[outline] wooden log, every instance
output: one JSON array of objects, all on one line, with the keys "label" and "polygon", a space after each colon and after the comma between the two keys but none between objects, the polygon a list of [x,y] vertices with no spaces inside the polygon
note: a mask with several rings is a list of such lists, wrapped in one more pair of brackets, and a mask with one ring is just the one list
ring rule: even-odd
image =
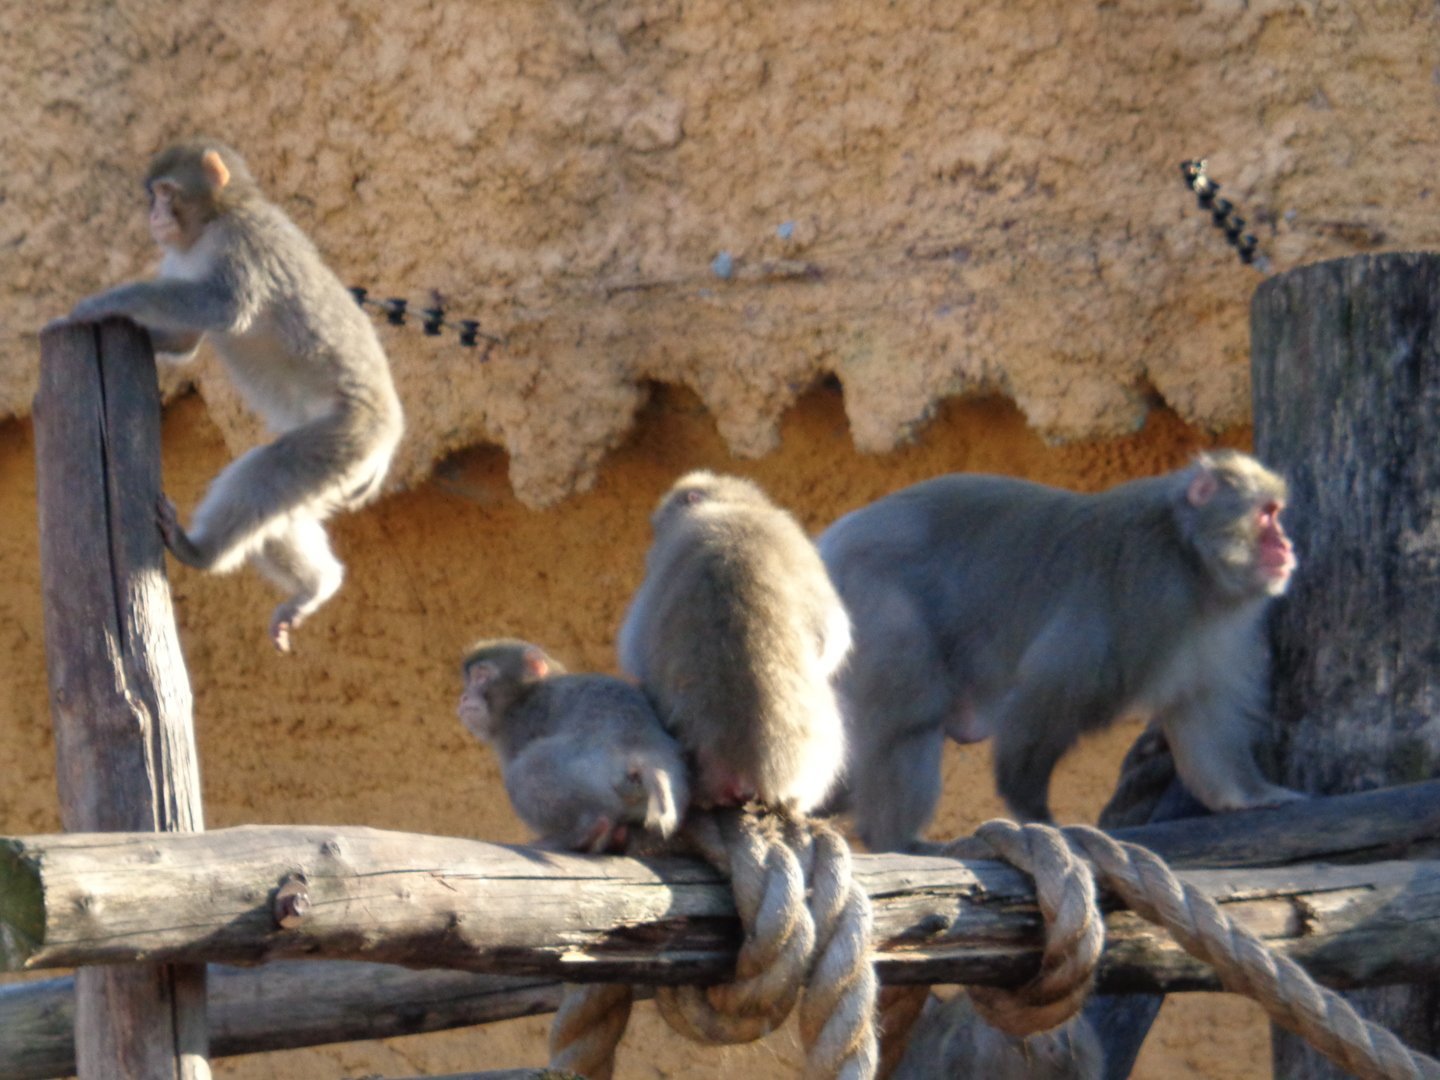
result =
[{"label": "wooden log", "polygon": [[[160,490],[159,400],[152,351],[146,334],[127,322],[50,329],[42,334],[40,384],[34,407],[45,638],[63,825],[73,832],[203,829],[189,686],[178,644],[154,509]],[[202,1080],[208,1076],[203,967],[118,967],[81,972],[76,1015],[78,1064],[81,1078],[125,1076],[134,1080]]]},{"label": "wooden log", "polygon": [[[562,984],[552,980],[502,977],[442,970],[413,971],[391,965],[313,961],[284,961],[252,968],[212,965],[208,978],[208,1021],[213,1056],[217,1058],[324,1044],[431,1032],[554,1011],[561,999]],[[35,1080],[72,1075],[75,1071],[73,1032],[74,979],[64,977],[0,986],[0,1080]]]},{"label": "wooden log", "polygon": [[[1291,481],[1286,519],[1300,548],[1300,573],[1276,620],[1276,712],[1280,719],[1284,781],[1313,792],[1336,793],[1433,776],[1440,772],[1440,521],[1440,254],[1412,253],[1356,257],[1309,266],[1270,279],[1257,290],[1251,311],[1256,448]],[[1352,999],[1358,1008],[1418,1050],[1440,1053],[1440,985],[1368,991]],[[1290,1036],[1275,1031],[1276,1075],[1326,1078],[1343,1075]]]},{"label": "wooden log", "polygon": [[[381,964],[284,961],[256,968],[212,968],[209,1016],[213,1053],[217,1057],[444,1029],[551,1010],[559,999],[559,983],[542,979],[514,979],[444,971],[413,971]],[[1217,861],[1238,867],[1306,858],[1346,859],[1403,853],[1411,842],[1440,834],[1440,781],[1353,796],[1316,800],[1302,807],[1292,807],[1270,814],[1233,815],[1166,829],[1145,828],[1116,831],[1162,851],[1177,862]],[[0,987],[0,1080],[22,1080],[73,1073],[71,978]],[[1139,994],[1096,999],[1095,1004],[1152,1000]],[[1103,1033],[1106,1019],[1093,1017]]]},{"label": "wooden log", "polygon": [[[133,962],[255,962],[285,958],[352,959],[587,981],[667,984],[723,980],[731,971],[739,936],[729,887],[708,867],[682,859],[590,858],[462,840],[349,828],[241,827],[202,834],[50,836],[0,840],[0,946],[11,969]],[[1336,985],[1379,984],[1440,974],[1440,863],[1420,861],[1184,871],[1187,881],[1227,902],[1232,913]],[[875,906],[879,974],[886,982],[1015,984],[1032,975],[1038,962],[1038,922],[1030,879],[999,862],[889,855],[856,857],[855,875]],[[1164,934],[1142,926],[1127,912],[1114,912],[1101,987],[1122,992],[1214,988],[1209,969],[1181,955]],[[287,914],[274,904],[279,884],[304,874],[306,902]]]}]

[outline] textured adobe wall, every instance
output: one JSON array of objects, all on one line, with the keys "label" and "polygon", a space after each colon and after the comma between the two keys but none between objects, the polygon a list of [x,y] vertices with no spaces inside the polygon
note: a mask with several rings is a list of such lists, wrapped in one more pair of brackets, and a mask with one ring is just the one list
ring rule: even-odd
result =
[{"label": "textured adobe wall", "polygon": [[[412,331],[388,334],[413,427],[397,479],[417,480],[442,453],[480,441],[505,447],[520,499],[540,507],[592,482],[598,462],[629,430],[649,378],[692,387],[715,416],[730,450],[748,457],[774,449],[779,415],[823,371],[842,379],[852,439],[867,451],[893,448],[947,395],[981,390],[1006,394],[1046,436],[1065,438],[1133,430],[1156,394],[1188,421],[1218,429],[1247,419],[1245,304],[1255,280],[1193,208],[1177,177],[1180,158],[1209,153],[1214,176],[1240,201],[1279,265],[1366,248],[1434,244],[1440,224],[1431,207],[1440,31],[1434,6],[1416,0],[1361,6],[1309,0],[972,3],[729,3],[712,0],[274,5],[87,1],[0,13],[0,311],[0,415],[25,413],[33,386],[33,329],[81,292],[143,270],[149,261],[135,179],[158,144],[178,134],[212,130],[247,150],[259,177],[331,256],[345,278],[421,302],[432,287],[509,337],[493,364]],[[196,376],[233,451],[255,434],[208,366]],[[728,282],[707,269],[722,250],[735,260]]]},{"label": "textured adobe wall", "polygon": [[[344,279],[421,304],[430,288],[508,337],[490,361],[412,328],[382,330],[411,419],[393,496],[336,530],[351,580],[283,662],[266,651],[261,630],[273,599],[254,578],[174,578],[194,685],[210,822],[339,820],[518,839],[521,833],[496,797],[494,767],[451,718],[452,663],[465,638],[490,629],[535,636],[579,667],[609,668],[613,628],[638,575],[649,503],[681,468],[701,463],[753,473],[813,527],[901,483],[950,468],[992,469],[1090,488],[1177,463],[1192,444],[1247,421],[1246,306],[1257,275],[1237,264],[1178,183],[1176,162],[1203,153],[1279,266],[1356,251],[1433,245],[1440,15],[1419,0],[1357,6],[1321,0],[1157,0],[751,4],[701,0],[514,0],[284,5],[78,0],[0,9],[0,418],[0,530],[0,830],[56,828],[35,560],[33,459],[26,415],[35,384],[36,328],[82,294],[151,265],[135,177],[168,137],[209,130],[239,145],[272,195],[314,236]],[[303,1052],[221,1066],[222,1075],[291,1077],[439,1071],[538,1059],[541,1020],[484,1032]],[[1266,1034],[1248,1005],[1190,998],[1170,1004],[1141,1073],[1157,1077],[1260,1075]],[[259,436],[208,357],[167,419],[167,484],[186,508],[227,458]],[[1063,814],[1093,815],[1130,731],[1117,731],[1066,764],[1055,804]],[[628,1060],[627,1075],[710,1073],[718,1058],[669,1043],[653,1061]],[[982,753],[950,752],[948,787],[989,792]],[[936,831],[959,832],[996,808],[951,802]],[[794,1055],[770,1046],[718,1057],[731,1065]],[[710,270],[721,251],[733,260],[728,280]],[[630,1038],[665,1039],[647,1019]]]},{"label": "textured adobe wall", "polygon": [[[296,657],[276,657],[263,634],[274,596],[252,573],[219,579],[171,566],[171,582],[194,691],[207,820],[212,828],[248,822],[339,822],[514,841],[526,835],[506,805],[492,757],[471,741],[454,717],[455,663],[466,641],[483,633],[513,633],[539,640],[578,669],[613,670],[613,634],[642,571],[651,505],[676,474],[700,466],[741,471],[759,481],[813,530],[892,487],[953,468],[1009,472],[1086,489],[1175,466],[1206,439],[1161,409],[1141,434],[1047,449],[1013,407],[997,399],[944,406],[919,442],[887,457],[859,455],[850,444],[840,395],[822,388],[805,396],[783,421],[781,447],[753,464],[731,459],[707,410],[688,391],[663,391],[648,405],[632,438],[606,461],[594,489],[543,513],[523,507],[509,490],[502,453],[473,450],[445,463],[431,480],[337,524],[337,548],[351,570],[345,589],[298,634]],[[46,695],[36,552],[33,447],[27,422],[0,425],[0,653],[0,755],[7,783],[0,784],[0,834],[58,829]],[[472,1031],[266,1055],[220,1063],[216,1074],[249,1080],[434,1073],[537,1062],[543,1055],[544,1017]],[[1147,1050],[1143,1078],[1262,1076],[1267,1033],[1254,1007],[1231,998],[1174,998]],[[684,1045],[644,1007],[632,1023],[621,1077],[720,1076],[742,1067],[767,1077],[793,1076],[799,1053],[787,1034],[750,1049],[719,1052]],[[186,397],[170,408],[164,430],[166,486],[187,509],[228,456],[220,436],[198,400]],[[1089,742],[1060,768],[1054,804],[1060,817],[1092,819],[1113,785],[1119,758],[1137,729],[1130,724]],[[945,763],[948,798],[933,835],[957,835],[997,812],[984,749],[949,749]]]}]

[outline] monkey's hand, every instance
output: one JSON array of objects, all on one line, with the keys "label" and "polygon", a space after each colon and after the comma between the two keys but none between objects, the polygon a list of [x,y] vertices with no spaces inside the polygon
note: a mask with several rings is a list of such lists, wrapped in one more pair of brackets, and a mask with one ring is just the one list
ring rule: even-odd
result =
[{"label": "monkey's hand", "polygon": [[63,322],[68,325],[101,321],[111,317],[128,314],[128,306],[123,302],[125,285],[86,297],[77,303]]}]

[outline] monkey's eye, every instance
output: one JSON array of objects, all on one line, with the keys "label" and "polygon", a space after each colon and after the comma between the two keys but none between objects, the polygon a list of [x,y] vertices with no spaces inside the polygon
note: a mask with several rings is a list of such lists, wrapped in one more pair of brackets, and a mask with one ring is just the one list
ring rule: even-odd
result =
[{"label": "monkey's eye", "polygon": [[698,490],[687,490],[683,496],[683,500],[686,505],[695,505],[704,501],[704,493]]}]

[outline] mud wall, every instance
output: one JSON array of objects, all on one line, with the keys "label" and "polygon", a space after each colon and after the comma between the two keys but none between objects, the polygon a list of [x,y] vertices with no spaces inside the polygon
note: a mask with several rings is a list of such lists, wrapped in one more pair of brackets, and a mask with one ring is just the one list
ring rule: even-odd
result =
[{"label": "mud wall", "polygon": [[[150,261],[136,180],[148,155],[173,136],[210,131],[243,148],[262,182],[316,239],[347,280],[422,305],[432,291],[506,338],[491,360],[413,330],[389,335],[413,428],[396,479],[413,483],[444,453],[480,442],[505,448],[519,498],[542,507],[592,483],[600,460],[631,428],[650,379],[692,387],[737,455],[772,451],[782,413],[823,373],[843,383],[850,438],[868,452],[893,449],[947,396],[985,391],[1008,396],[1047,438],[1112,435],[1135,429],[1158,399],[1187,421],[1215,430],[1247,420],[1245,305],[1257,273],[1240,265],[1179,182],[1178,161],[1204,154],[1277,266],[1378,247],[1433,245],[1440,228],[1431,204],[1440,37],[1434,6],[1416,1],[1353,5],[1318,0],[1037,2],[743,3],[668,0],[327,3],[301,6],[84,0],[0,13],[0,311],[0,414],[24,415],[34,385],[33,330],[81,292],[143,271]],[[257,435],[211,367],[194,375],[232,451]]]},{"label": "mud wall", "polygon": [[[432,295],[505,339],[487,357],[409,326],[382,329],[411,424],[390,496],[335,530],[350,580],[283,661],[269,652],[262,631],[273,599],[253,577],[172,576],[193,681],[209,822],[346,822],[518,840],[490,759],[452,720],[453,662],[464,641],[486,631],[533,636],[580,668],[612,669],[612,635],[640,569],[650,503],[679,471],[700,464],[752,474],[812,528],[900,484],[949,469],[993,470],[1088,489],[1176,465],[1198,444],[1247,440],[1246,307],[1259,272],[1240,265],[1179,182],[1177,162],[1204,154],[1276,268],[1354,251],[1433,246],[1440,26],[1433,4],[1214,0],[755,4],[664,0],[263,4],[80,0],[0,10],[0,617],[0,831],[57,828],[41,637],[29,403],[35,384],[38,326],[86,292],[151,266],[136,176],[167,138],[207,130],[242,148],[267,191],[315,238],[343,279],[422,306]],[[435,1072],[538,1061],[543,1020],[472,1032],[274,1055],[219,1065],[220,1076],[288,1077]],[[168,379],[166,486],[186,509],[227,459],[262,436],[204,350],[198,364]],[[1192,996],[1168,1005],[1140,1076],[1266,1076],[1265,1029],[1250,1005]],[[796,1058],[788,1041],[718,1055],[678,1045],[646,1013],[633,1030],[625,1076],[704,1075],[741,1066],[779,1077]],[[1061,816],[1094,817],[1133,727],[1096,739],[1062,767],[1055,803]],[[947,756],[948,803],[934,830],[953,835],[994,812],[983,749]]]}]

